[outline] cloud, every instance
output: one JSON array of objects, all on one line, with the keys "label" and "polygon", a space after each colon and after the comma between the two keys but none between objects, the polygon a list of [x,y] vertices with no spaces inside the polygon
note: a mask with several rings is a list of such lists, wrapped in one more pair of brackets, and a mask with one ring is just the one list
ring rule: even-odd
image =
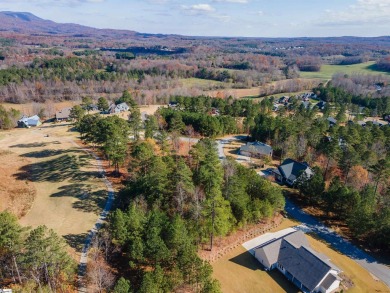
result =
[{"label": "cloud", "polygon": [[201,14],[210,13],[215,11],[215,8],[208,4],[196,4],[189,6],[183,5],[180,7],[184,10],[190,13],[191,14]]},{"label": "cloud", "polygon": [[238,3],[245,4],[249,2],[248,0],[213,0],[213,2],[218,2],[233,3]]},{"label": "cloud", "polygon": [[349,25],[351,26],[369,24],[381,25],[390,26],[390,0],[357,0],[355,4],[348,6],[349,10],[341,11],[325,10],[325,18],[323,18],[327,20],[318,24],[326,26],[328,25],[332,26],[335,25]]}]

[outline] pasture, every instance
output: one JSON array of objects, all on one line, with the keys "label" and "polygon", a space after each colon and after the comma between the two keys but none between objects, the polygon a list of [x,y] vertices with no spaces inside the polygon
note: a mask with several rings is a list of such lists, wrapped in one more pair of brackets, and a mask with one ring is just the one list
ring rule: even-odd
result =
[{"label": "pasture", "polygon": [[331,79],[333,75],[337,73],[352,74],[370,74],[375,75],[379,74],[390,75],[390,73],[388,72],[379,71],[375,69],[375,62],[371,61],[371,62],[349,65],[322,65],[320,72],[300,72],[301,77],[306,78],[317,78],[325,80]]}]

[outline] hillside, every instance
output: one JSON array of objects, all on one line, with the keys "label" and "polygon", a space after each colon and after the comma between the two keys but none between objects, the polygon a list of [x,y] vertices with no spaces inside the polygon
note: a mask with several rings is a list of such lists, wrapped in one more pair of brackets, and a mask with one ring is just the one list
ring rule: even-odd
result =
[{"label": "hillside", "polygon": [[46,34],[55,36],[56,35],[81,36],[99,36],[103,37],[108,35],[112,37],[114,35],[118,37],[129,36],[135,36],[137,33],[133,31],[105,29],[98,29],[81,25],[69,23],[64,24],[62,23],[57,23],[53,21],[40,18],[28,12],[18,12],[4,11],[0,13],[0,31],[7,32],[13,32],[23,34]]}]

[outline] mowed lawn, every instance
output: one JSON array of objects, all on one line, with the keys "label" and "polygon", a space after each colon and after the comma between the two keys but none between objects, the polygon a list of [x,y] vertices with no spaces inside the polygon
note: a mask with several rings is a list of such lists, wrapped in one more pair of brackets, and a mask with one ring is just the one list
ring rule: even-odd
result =
[{"label": "mowed lawn", "polygon": [[[214,272],[214,277],[220,281],[223,293],[228,293],[239,292],[243,293],[268,292],[300,292],[298,289],[285,279],[283,275],[276,271],[266,272],[255,258],[246,251],[244,247],[240,246],[216,262],[212,264]],[[363,292],[390,292],[390,289],[383,283],[374,279],[369,272],[364,269],[354,261],[332,249],[325,243],[307,235],[309,242],[314,250],[327,255],[336,266],[340,267],[346,276],[355,284],[348,292],[354,293]],[[281,226],[275,230],[280,230],[297,225],[297,223],[290,220],[285,220]]]},{"label": "mowed lawn", "polygon": [[65,239],[74,252],[80,252],[88,231],[92,228],[104,206],[107,196],[106,186],[98,176],[96,161],[76,144],[77,133],[70,130],[68,125],[59,123],[44,125],[38,128],[22,129],[16,129],[4,132],[4,136],[0,142],[0,151],[9,151],[21,158],[20,163],[14,174],[11,174],[11,179],[34,186],[37,195],[31,207],[20,220],[21,225],[34,227],[45,225],[52,229]]},{"label": "mowed lawn", "polygon": [[332,78],[335,73],[340,73],[351,74],[355,73],[364,74],[371,74],[375,75],[380,74],[390,75],[390,73],[382,71],[375,70],[375,62],[368,62],[364,63],[349,65],[322,65],[320,72],[301,72],[301,77],[306,78],[318,78],[327,80]]}]

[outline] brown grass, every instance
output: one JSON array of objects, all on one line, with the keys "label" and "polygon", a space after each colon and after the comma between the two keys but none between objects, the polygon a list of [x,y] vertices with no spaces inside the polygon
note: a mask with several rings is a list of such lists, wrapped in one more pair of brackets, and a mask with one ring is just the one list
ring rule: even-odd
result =
[{"label": "brown grass", "polygon": [[17,172],[20,166],[28,164],[29,160],[20,157],[16,154],[8,150],[4,150],[0,149],[0,211],[8,210],[20,218],[26,214],[30,208],[36,195],[36,188],[27,180],[16,180],[13,175]]},{"label": "brown grass", "polygon": [[[250,293],[251,292],[300,292],[296,288],[285,279],[282,275],[275,271],[269,273],[264,271],[261,266],[254,257],[249,254],[241,245],[219,260],[212,264],[214,271],[214,277],[220,281],[222,287],[222,291],[227,293],[234,292]],[[347,278],[351,280],[354,286],[347,291],[353,293],[358,292],[390,292],[389,288],[383,283],[374,279],[368,272],[354,261],[332,249],[325,243],[307,234],[309,242],[313,249],[328,256],[335,265],[342,269]],[[297,223],[287,219],[275,230],[280,230],[297,225]]]},{"label": "brown grass", "polygon": [[[93,226],[106,201],[107,193],[106,188],[102,181],[98,178],[96,162],[91,156],[81,150],[80,146],[73,142],[78,139],[76,135],[66,123],[44,125],[40,128],[22,129],[16,129],[4,132],[4,136],[1,140],[0,149],[6,151],[7,169],[6,175],[14,181],[16,186],[30,185],[32,190],[36,190],[36,197],[30,209],[20,220],[21,225],[36,227],[40,225],[45,225],[62,235],[74,252],[80,251],[87,233]],[[18,198],[14,205],[20,204],[20,208],[26,205]],[[0,182],[4,182],[5,177],[0,177]],[[7,168],[11,164],[12,168]]]}]

